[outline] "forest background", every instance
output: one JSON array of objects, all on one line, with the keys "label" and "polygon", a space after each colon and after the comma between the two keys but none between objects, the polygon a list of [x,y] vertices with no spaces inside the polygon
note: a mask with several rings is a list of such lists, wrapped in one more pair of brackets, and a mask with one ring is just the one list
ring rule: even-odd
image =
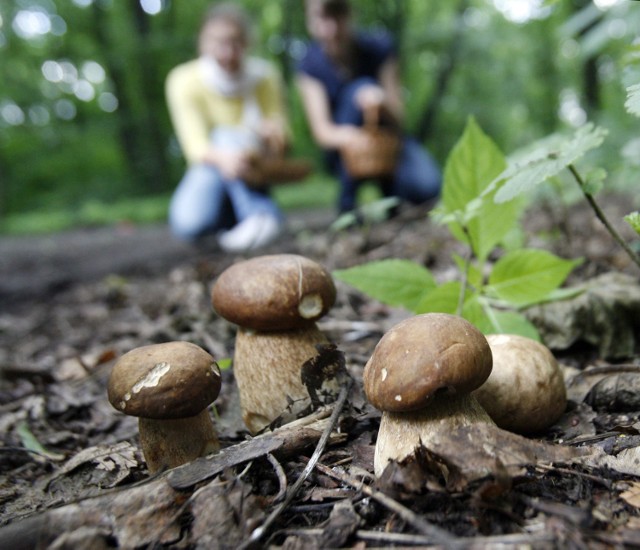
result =
[{"label": "forest background", "polygon": [[[28,233],[125,220],[139,223],[164,219],[169,198],[184,169],[184,162],[170,125],[164,94],[164,80],[171,67],[194,57],[197,28],[210,0],[3,0],[0,4],[0,233]],[[507,155],[549,134],[570,130],[590,121],[609,129],[607,141],[597,152],[597,164],[607,169],[609,187],[633,189],[640,173],[640,142],[636,118],[629,116],[624,107],[627,87],[640,81],[640,2],[629,0],[459,0],[447,1],[403,0],[353,0],[359,26],[391,32],[399,46],[403,82],[407,103],[407,125],[443,164],[471,115]],[[304,52],[306,36],[302,0],[242,0],[258,26],[252,52],[273,60],[283,72],[294,139],[292,154],[314,158],[319,169],[302,184],[277,188],[276,197],[285,208],[332,206],[337,186],[322,170],[321,154],[313,144],[292,79],[295,63]]]}]

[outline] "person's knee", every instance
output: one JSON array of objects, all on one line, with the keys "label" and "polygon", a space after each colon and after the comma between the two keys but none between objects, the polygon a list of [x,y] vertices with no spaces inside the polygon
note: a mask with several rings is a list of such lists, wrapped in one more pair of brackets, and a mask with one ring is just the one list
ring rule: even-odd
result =
[{"label": "person's knee", "polygon": [[438,165],[426,149],[416,141],[410,138],[405,139],[395,175],[395,181],[396,193],[404,199],[416,203],[424,202],[439,197],[442,185],[442,173]]},{"label": "person's knee", "polygon": [[198,220],[191,216],[186,216],[175,213],[169,216],[169,226],[172,234],[178,239],[189,242],[194,242],[204,235],[207,231],[207,225],[202,220]]}]

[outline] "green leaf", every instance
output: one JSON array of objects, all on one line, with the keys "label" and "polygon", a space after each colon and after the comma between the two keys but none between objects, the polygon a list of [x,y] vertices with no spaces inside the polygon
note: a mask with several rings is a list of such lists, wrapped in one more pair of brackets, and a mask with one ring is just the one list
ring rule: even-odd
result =
[{"label": "green leaf", "polygon": [[422,297],[416,306],[414,311],[416,314],[429,313],[443,313],[456,314],[460,297],[461,287],[461,283],[456,281],[451,281],[443,284],[432,290]]},{"label": "green leaf", "polygon": [[532,190],[537,185],[555,176],[589,151],[599,146],[603,141],[607,131],[588,122],[578,129],[571,138],[562,139],[557,143],[553,140],[546,139],[539,142],[529,154],[515,162],[511,161],[509,167],[500,174],[494,181],[506,180],[495,196],[495,202],[503,203]]},{"label": "green leaf", "polygon": [[636,116],[640,117],[640,83],[627,87],[627,98],[625,103],[625,107],[628,112]]},{"label": "green leaf", "polygon": [[607,175],[607,171],[601,168],[597,168],[590,171],[586,174],[584,183],[583,187],[583,191],[593,196],[597,195],[603,187],[605,179]]},{"label": "green leaf", "polygon": [[490,306],[484,298],[480,297],[474,297],[468,301],[463,309],[463,317],[472,323],[484,334],[516,334],[534,339],[540,342],[540,337],[538,332],[534,325],[530,322],[520,313],[513,311],[509,311],[499,310]]},{"label": "green leaf", "polygon": [[573,268],[581,262],[581,260],[564,260],[547,251],[534,249],[523,249],[509,252],[497,261],[489,277],[489,284],[484,288],[487,295],[498,298],[516,306],[524,306],[533,304],[547,299],[551,292],[557,289],[564,281]]},{"label": "green leaf", "polygon": [[[477,258],[482,262],[513,226],[517,221],[520,211],[520,204],[514,203],[507,205],[496,205],[493,196],[500,183],[494,183],[489,187],[504,170],[507,164],[503,154],[491,139],[483,132],[474,119],[470,118],[463,134],[452,150],[445,165],[441,207],[439,214],[445,218],[454,236],[460,241],[470,245]],[[469,236],[463,231],[462,224],[467,227]]]},{"label": "green leaf", "polygon": [[467,281],[469,285],[478,289],[482,287],[483,283],[483,277],[481,271],[476,264],[472,263],[471,262],[467,268],[467,263],[464,258],[461,257],[457,254],[453,254],[453,259],[461,273],[464,273],[467,269]]},{"label": "green leaf", "polygon": [[54,461],[58,461],[64,459],[64,455],[62,454],[50,451],[43,447],[30,430],[26,422],[22,422],[17,429],[17,433],[24,448],[38,455]]},{"label": "green leaf", "polygon": [[624,220],[635,230],[638,235],[640,235],[640,212],[633,212],[624,217]]},{"label": "green leaf", "polygon": [[487,307],[484,303],[481,296],[477,295],[472,296],[465,302],[462,313],[463,317],[470,322],[484,334],[490,333],[495,331],[487,314]]},{"label": "green leaf", "polygon": [[428,269],[412,261],[397,259],[388,259],[369,263],[342,270],[334,270],[333,276],[374,298],[384,303],[395,306],[400,306],[412,311],[423,296],[423,295],[436,287],[435,280]]},{"label": "green leaf", "polygon": [[504,311],[491,309],[491,313],[487,316],[490,321],[490,331],[482,332],[485,334],[514,334],[530,338],[536,341],[542,340],[537,329],[523,314],[513,311]]},{"label": "green leaf", "polygon": [[229,357],[225,358],[223,358],[216,361],[216,362],[218,366],[221,371],[226,370],[230,368],[232,364],[232,359]]}]

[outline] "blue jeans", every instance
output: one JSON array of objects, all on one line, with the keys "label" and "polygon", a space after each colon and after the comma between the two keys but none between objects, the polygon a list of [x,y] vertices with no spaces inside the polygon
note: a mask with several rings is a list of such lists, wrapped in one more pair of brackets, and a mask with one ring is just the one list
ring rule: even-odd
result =
[{"label": "blue jeans", "polygon": [[169,208],[169,225],[174,235],[184,240],[193,241],[207,234],[214,233],[222,229],[228,229],[252,215],[259,213],[268,213],[280,219],[282,214],[277,206],[264,190],[252,189],[240,180],[230,180],[223,178],[217,168],[206,164],[197,164],[188,168],[172,197]]},{"label": "blue jeans", "polygon": [[[403,136],[398,161],[394,172],[390,177],[381,179],[378,183],[384,196],[395,196],[415,204],[421,203],[435,198],[439,195],[442,183],[442,177],[441,172],[436,162],[424,147],[414,138],[407,136]],[[338,100],[334,113],[334,121],[339,124],[363,125],[362,113],[355,102],[355,95],[362,86],[376,83],[372,78],[361,78],[354,81],[345,88]],[[341,187],[339,197],[339,211],[344,212],[352,210],[356,207],[356,193],[363,180],[354,179],[348,174],[338,152],[329,156],[330,169],[339,179]]]}]

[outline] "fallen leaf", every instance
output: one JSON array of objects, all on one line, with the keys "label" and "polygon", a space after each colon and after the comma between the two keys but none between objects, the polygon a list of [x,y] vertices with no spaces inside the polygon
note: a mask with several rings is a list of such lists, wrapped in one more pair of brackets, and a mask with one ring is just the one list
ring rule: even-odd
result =
[{"label": "fallen leaf", "polygon": [[301,368],[301,380],[308,392],[314,409],[333,402],[337,399],[341,387],[346,383],[349,376],[346,369],[346,363],[344,353],[333,344],[317,344],[318,354],[306,361]]},{"label": "fallen leaf", "polygon": [[640,410],[640,373],[625,372],[607,376],[597,382],[589,392],[585,398],[585,402],[592,406],[594,410],[613,412],[627,412]]},{"label": "fallen leaf", "polygon": [[640,482],[632,482],[627,490],[620,494],[620,497],[624,500],[629,504],[637,508],[640,508]]},{"label": "fallen leaf", "polygon": [[576,448],[531,439],[503,430],[492,424],[486,423],[478,423],[471,426],[467,426],[441,434],[437,441],[432,442],[426,452],[420,450],[423,457],[428,456],[430,470],[439,469],[450,490],[461,490],[471,482],[491,476],[502,479],[507,475],[512,477],[524,473],[525,467],[542,463],[547,464],[556,462],[569,463],[579,460],[595,451],[589,447]]},{"label": "fallen leaf", "polygon": [[353,503],[349,500],[338,502],[332,510],[327,524],[323,528],[319,546],[322,548],[340,548],[344,546],[348,539],[356,530],[362,521],[360,517],[353,508]]},{"label": "fallen leaf", "polygon": [[66,462],[61,467],[48,481],[49,484],[59,477],[67,474],[79,467],[87,463],[92,462],[96,462],[96,468],[108,471],[113,471],[119,468],[122,470],[118,479],[128,476],[130,469],[137,466],[138,462],[135,457],[137,450],[133,445],[127,442],[120,442],[116,444],[107,446],[103,445],[91,447],[83,450],[73,456]]},{"label": "fallen leaf", "polygon": [[64,454],[52,452],[48,450],[43,446],[40,443],[30,430],[27,422],[23,422],[17,427],[17,432],[23,446],[26,449],[37,455],[53,461],[60,461],[66,458]]},{"label": "fallen leaf", "polygon": [[191,530],[191,538],[198,548],[235,548],[264,520],[264,513],[259,503],[259,498],[251,493],[251,487],[243,483],[239,479],[231,480],[216,479],[197,491],[191,499],[190,505],[193,518],[193,524]]},{"label": "fallen leaf", "polygon": [[640,476],[640,447],[632,447],[623,450],[614,456],[604,454],[598,459],[596,459],[596,464],[600,466],[606,466],[620,473],[636,476]]}]

